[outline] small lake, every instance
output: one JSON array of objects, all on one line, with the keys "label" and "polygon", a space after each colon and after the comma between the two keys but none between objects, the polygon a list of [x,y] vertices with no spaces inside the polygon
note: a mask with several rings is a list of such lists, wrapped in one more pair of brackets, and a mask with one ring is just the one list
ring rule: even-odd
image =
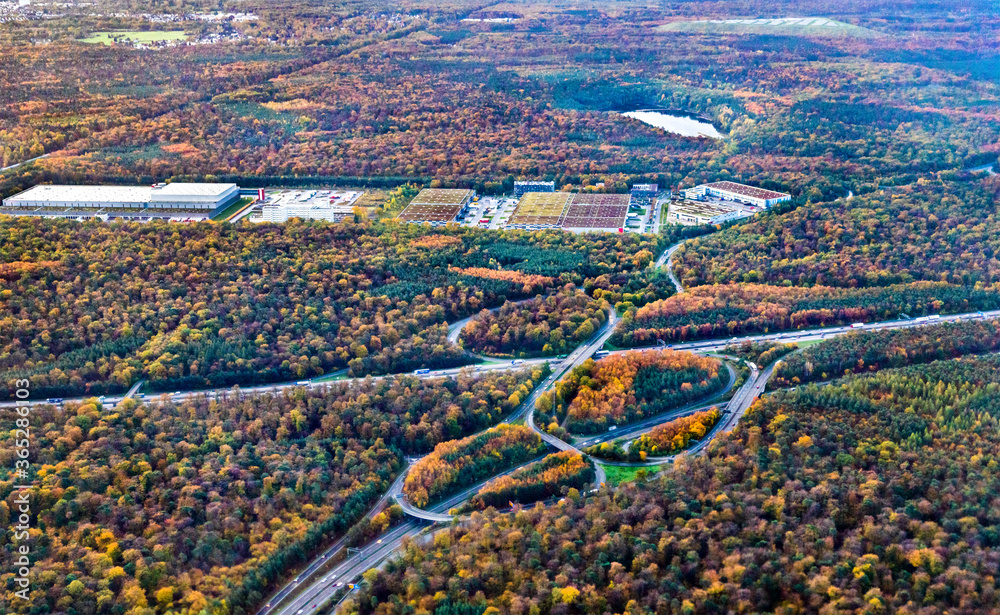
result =
[{"label": "small lake", "polygon": [[711,123],[692,115],[674,111],[660,110],[639,110],[622,113],[623,116],[636,119],[644,123],[678,135],[689,137],[704,137],[719,139],[724,138]]}]

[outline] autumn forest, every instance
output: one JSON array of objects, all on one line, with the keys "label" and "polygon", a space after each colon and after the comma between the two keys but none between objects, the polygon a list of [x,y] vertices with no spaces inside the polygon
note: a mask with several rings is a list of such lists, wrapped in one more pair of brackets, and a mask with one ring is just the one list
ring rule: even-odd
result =
[{"label": "autumn forest", "polygon": [[[0,216],[0,526],[0,612],[21,615],[580,615],[850,614],[967,615],[1000,611],[1000,319],[1000,246],[1000,35],[998,7],[984,0],[899,1],[474,2],[113,0],[0,4],[0,198],[40,183],[237,182],[243,187],[332,187],[366,191],[365,202],[342,222],[144,224]],[[627,193],[636,183],[657,183],[664,192],[725,179],[788,193],[792,199],[743,220],[691,228],[663,223],[646,233],[569,233],[405,224],[393,219],[423,187],[471,188],[481,195],[510,194],[516,180],[551,180],[558,191]],[[15,595],[17,495],[30,484],[31,600]],[[623,115],[656,108],[712,124],[720,138],[684,136]],[[299,605],[293,594],[354,561],[371,563]],[[16,475],[18,427],[31,433],[30,473]],[[36,404],[22,425],[9,410],[22,385]],[[451,514],[452,521],[417,521],[402,503]],[[832,334],[798,342],[791,335],[836,326]],[[146,397],[110,402],[139,383]],[[886,321],[895,328],[852,330],[851,324]],[[954,323],[927,317],[966,314]]]}]

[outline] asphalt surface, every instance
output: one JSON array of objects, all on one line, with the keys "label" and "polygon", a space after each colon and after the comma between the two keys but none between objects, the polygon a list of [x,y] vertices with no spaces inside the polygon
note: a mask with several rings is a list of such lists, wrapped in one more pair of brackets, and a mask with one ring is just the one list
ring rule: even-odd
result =
[{"label": "asphalt surface", "polygon": [[737,375],[731,364],[725,363],[730,375],[730,380],[722,390],[690,404],[677,408],[622,426],[615,430],[600,434],[588,436],[577,444],[582,447],[588,447],[606,442],[624,438],[632,439],[650,431],[660,424],[693,414],[700,411],[720,406],[720,403],[708,403],[707,399],[722,397],[731,391],[737,379]]},{"label": "asphalt surface", "polygon": [[[352,553],[323,576],[315,573],[346,546],[343,538],[329,547],[293,580],[272,597],[257,615],[305,615],[313,613],[336,593],[366,570],[377,565],[399,548],[407,536],[414,536],[428,525],[428,521],[418,519],[405,521],[360,550]],[[797,342],[824,339],[857,331],[898,329],[980,318],[1000,317],[1000,310],[915,319],[891,321],[778,333],[740,336],[725,340],[707,340],[669,344],[672,349],[699,352],[719,351],[732,343],[767,341]],[[556,362],[553,374],[537,387],[519,409],[505,421],[511,422],[525,415],[526,423],[540,433],[541,437],[560,450],[580,451],[576,447],[539,430],[534,424],[533,409],[538,397],[547,393],[560,376],[588,359],[610,338],[619,319],[613,310],[607,323],[593,338],[575,350],[561,363]],[[764,390],[774,370],[773,364],[762,372],[752,369],[752,376],[731,399],[723,418],[707,437],[682,454],[701,454],[718,435],[734,428],[747,409]],[[470,372],[520,369],[552,360],[535,359],[433,371],[418,376],[422,378],[453,377],[465,370]],[[301,381],[240,389],[239,394],[244,395],[279,391],[299,386],[322,387],[326,382]],[[478,491],[480,484],[465,490],[429,509],[429,513],[445,513]],[[168,397],[178,400],[201,396],[216,397],[235,394],[232,388],[178,393]],[[368,514],[373,516],[401,486],[405,471]],[[603,439],[621,438],[636,429],[647,429],[655,425],[651,423],[596,437]],[[631,465],[660,465],[674,458],[670,457]],[[122,398],[106,398],[105,403],[114,403],[135,393],[139,387],[135,386]],[[677,416],[666,413],[650,420],[666,421]],[[666,251],[660,259],[665,263],[679,244]],[[598,464],[598,484],[606,482],[603,471]],[[285,605],[278,602],[292,594]],[[14,402],[6,402],[1,407],[15,406]],[[587,440],[586,445],[594,444],[596,440]],[[661,344],[646,349],[665,347]],[[374,377],[373,380],[394,376]],[[49,402],[36,400],[33,404]]]},{"label": "asphalt surface", "polygon": [[[576,349],[541,383],[536,388],[517,410],[505,419],[503,423],[510,423],[525,415],[525,423],[548,444],[560,451],[572,451],[585,456],[578,448],[541,430],[535,425],[533,414],[536,402],[541,396],[549,393],[554,385],[565,373],[583,363],[599,350],[613,333],[619,319],[613,307],[608,319],[601,330],[597,331],[590,339]],[[443,516],[430,511],[417,508],[405,502],[405,498],[396,498],[407,514],[421,519],[433,521],[444,521],[451,520],[451,516]],[[606,482],[606,476],[602,468],[595,463],[596,476],[595,481],[599,487]]]},{"label": "asphalt surface", "polygon": [[[727,340],[709,340],[671,345],[675,349],[701,352],[718,351],[731,344],[747,341],[802,341],[827,338],[860,330],[874,330],[904,328],[944,322],[980,318],[979,313],[968,313],[929,319],[899,320],[858,326],[832,327],[807,331],[745,336]],[[762,371],[750,363],[751,375],[731,399],[722,418],[708,435],[694,446],[679,455],[651,460],[641,464],[623,464],[630,466],[657,466],[669,463],[680,455],[695,455],[704,453],[718,435],[733,430],[746,411],[763,392],[773,373],[775,364]],[[601,347],[611,334],[618,318],[615,314],[607,326],[589,342],[574,351],[552,376],[539,386],[517,412],[508,418],[508,422],[515,420],[521,412],[526,414],[526,423],[538,431],[533,419],[534,403],[540,395],[547,394],[553,383],[565,372],[582,363]],[[359,574],[369,567],[376,565],[392,552],[391,545],[403,542],[400,538],[387,543],[373,546],[370,553],[366,552],[362,560],[354,563],[353,574]],[[575,447],[544,433],[543,438],[561,450],[580,451]],[[639,426],[632,426],[620,433],[607,434],[595,438],[601,440],[626,436]],[[439,512],[453,506],[463,494],[459,494],[446,504],[435,508],[430,512]],[[414,522],[408,522],[396,530],[412,526],[411,533],[415,534],[420,527]],[[654,418],[661,422],[677,417],[669,412]],[[984,318],[1000,316],[1000,310],[982,313]],[[278,615],[297,615],[293,609]],[[471,496],[478,486],[463,493]],[[602,470],[598,482],[602,484],[605,480]],[[395,533],[390,533],[385,540],[391,540]],[[651,425],[643,425],[640,429],[648,429]],[[697,410],[693,408],[682,412],[689,412]],[[597,442],[588,440],[587,445]],[[334,592],[330,591],[324,601]]]},{"label": "asphalt surface", "polygon": [[[477,313],[458,321],[449,324],[447,340],[458,347],[458,341],[462,331],[468,323],[478,317],[480,313]],[[534,298],[529,298],[516,301],[510,303],[517,305],[531,301]],[[490,312],[498,312],[503,306],[498,306],[494,308],[490,308]],[[467,351],[471,355],[479,357],[480,355]]]},{"label": "asphalt surface", "polygon": [[672,258],[674,254],[687,240],[683,240],[671,246],[659,257],[655,263],[655,268],[666,267],[667,275],[674,286],[677,294],[685,292],[684,288],[673,272],[672,267]]},{"label": "asphalt surface", "polygon": [[[327,550],[280,592],[269,600],[266,606],[258,611],[258,615],[310,615],[315,612],[338,591],[342,589],[367,570],[378,565],[399,548],[407,537],[413,537],[432,523],[418,519],[411,519],[402,523],[350,555],[334,568],[322,575],[316,575],[316,579],[309,579],[335,552],[344,547],[344,538]],[[441,514],[463,503],[480,490],[494,476],[453,495],[429,509],[431,513]],[[369,516],[390,498],[400,494],[406,472],[402,472],[377,506],[372,509]],[[301,584],[303,588],[298,595],[283,604],[278,604],[281,599],[298,589]]]}]

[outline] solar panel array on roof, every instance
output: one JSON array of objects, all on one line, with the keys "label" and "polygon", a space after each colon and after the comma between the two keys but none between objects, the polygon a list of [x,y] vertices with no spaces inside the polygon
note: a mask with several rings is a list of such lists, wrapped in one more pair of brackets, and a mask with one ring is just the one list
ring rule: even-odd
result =
[{"label": "solar panel array on roof", "polygon": [[397,217],[397,219],[408,222],[427,222],[439,224],[451,222],[473,198],[474,192],[466,189],[423,189]]},{"label": "solar panel array on roof", "polygon": [[516,227],[524,227],[537,226],[556,227],[560,225],[565,211],[572,199],[573,195],[569,193],[559,192],[548,193],[534,192],[525,193],[506,225]]},{"label": "solar panel array on roof", "polygon": [[582,193],[573,195],[572,203],[567,210],[562,226],[566,228],[609,229],[616,229],[624,227],[629,205],[630,196],[625,194],[595,194]]},{"label": "solar panel array on roof", "polygon": [[791,196],[787,194],[729,181],[722,181],[705,184],[705,187],[710,189],[758,199],[771,200]]}]

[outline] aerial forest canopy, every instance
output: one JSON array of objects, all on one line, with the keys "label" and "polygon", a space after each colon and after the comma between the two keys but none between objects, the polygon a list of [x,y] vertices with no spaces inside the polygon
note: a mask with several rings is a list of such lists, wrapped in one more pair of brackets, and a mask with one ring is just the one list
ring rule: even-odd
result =
[{"label": "aerial forest canopy", "polygon": [[498,609],[503,613],[560,612],[612,613],[812,612],[982,613],[1000,608],[994,553],[1000,541],[1000,522],[992,503],[998,487],[993,469],[1000,454],[1000,359],[993,357],[945,361],[855,378],[819,388],[812,386],[764,398],[749,410],[734,432],[712,444],[706,457],[685,458],[657,480],[509,514],[485,513],[437,535],[433,544],[410,543],[401,557],[372,575],[346,612],[387,615],[409,612],[406,595],[427,609]]},{"label": "aerial forest canopy", "polygon": [[[58,408],[40,405],[31,416],[30,429],[35,436],[37,477],[31,500],[42,532],[35,562],[36,608],[77,613],[128,612],[158,603],[177,612],[220,612],[224,604],[249,612],[288,570],[302,565],[317,548],[344,534],[369,511],[404,465],[403,454],[425,454],[442,442],[494,425],[513,410],[511,395],[532,387],[544,377],[541,370],[424,381],[410,375],[376,382],[334,383],[325,391],[293,389],[274,395],[244,396],[236,393],[213,401],[201,396],[181,402],[143,404],[130,400],[112,409],[92,400]],[[0,464],[14,468],[14,431],[0,432]],[[6,501],[0,501],[0,521],[5,527],[19,512]],[[3,549],[0,562],[11,571],[16,554]],[[390,522],[385,515],[373,520],[380,532]]]},{"label": "aerial forest canopy", "polygon": [[[737,414],[713,407],[732,374],[718,359],[667,350],[623,353],[569,368],[550,391],[549,366],[523,369],[511,359],[570,354],[620,316],[609,345],[623,350],[867,322],[1000,309],[1000,180],[994,174],[1000,149],[1000,19],[991,1],[778,0],[593,3],[345,0],[241,3],[234,0],[0,1],[0,198],[39,184],[148,185],[159,181],[232,182],[249,189],[339,187],[366,191],[365,202],[342,222],[131,224],[0,216],[0,402],[25,378],[33,398],[94,396],[60,405],[38,404],[31,415],[32,600],[13,602],[15,545],[10,532],[0,535],[1,612],[19,615],[250,615],[331,546],[381,545],[403,509],[382,500],[412,457],[424,457],[401,482],[412,503],[429,505],[485,482],[464,510],[472,516],[419,539],[407,529],[400,554],[366,573],[336,615],[609,615],[822,614],[975,615],[1000,611],[1000,325],[994,319],[848,335],[813,345],[737,344],[732,351],[763,368],[780,357],[767,395],[758,374]],[[510,194],[517,180],[550,180],[560,192],[623,193],[644,182],[672,192],[725,179],[790,194],[792,198],[748,219],[692,228],[663,224],[652,233],[581,234],[406,225],[392,221],[421,187],[474,189],[484,196]],[[0,425],[0,529],[17,522],[16,429]],[[719,137],[684,136],[625,115],[650,108],[709,123]],[[123,392],[142,379],[148,393],[217,388],[224,394],[104,404],[98,396]],[[628,448],[607,433],[679,407],[687,414],[650,429]],[[702,441],[705,454],[640,469],[621,463],[677,453]],[[683,293],[655,263],[667,248],[687,237],[671,261]],[[292,610],[328,611],[345,594],[335,589]],[[538,426],[500,424],[532,399]],[[591,448],[552,454],[551,435]],[[244,386],[280,383],[282,390],[247,396]],[[409,372],[468,366],[450,378]],[[476,353],[505,357],[480,373]],[[325,379],[322,388],[291,385],[300,379]]]},{"label": "aerial forest canopy", "polygon": [[[29,378],[36,397],[122,392],[141,378],[156,391],[294,380],[344,370],[355,376],[464,365],[471,360],[447,340],[447,323],[512,300],[573,291],[571,284],[615,304],[625,298],[638,303],[669,295],[669,284],[653,284],[661,275],[646,267],[664,241],[651,236],[576,235],[567,233],[488,232],[474,229],[435,230],[393,223],[297,223],[235,227],[205,224],[128,226],[19,218],[0,220],[0,275],[6,284],[0,292],[0,382]],[[581,316],[601,322],[597,306],[585,301],[578,306]]]},{"label": "aerial forest canopy", "polygon": [[[987,44],[995,25],[980,16],[989,4],[945,2],[945,6],[803,2],[751,3],[745,12],[762,16],[830,15],[847,27],[697,28],[700,21],[738,17],[727,4],[641,5],[623,0],[584,10],[531,2],[503,7],[501,24],[490,10],[458,0],[434,3],[340,2],[321,6],[297,1],[274,5],[211,4],[198,0],[172,4],[99,0],[93,10],[72,5],[0,29],[0,44],[9,60],[0,64],[0,168],[45,155],[49,156],[0,176],[0,195],[40,182],[147,182],[171,177],[240,179],[264,186],[350,181],[391,187],[405,181],[445,183],[499,192],[517,178],[554,179],[558,185],[605,185],[617,190],[642,177],[669,186],[704,179],[742,179],[818,202],[936,174],[952,176],[963,169],[995,161],[1000,122],[996,115],[996,52]],[[96,32],[156,31],[164,26],[151,20],[159,13],[176,20],[189,44],[164,50],[83,43]],[[672,109],[705,117],[725,138],[683,137],[620,115],[628,110]],[[214,22],[184,17],[222,10],[249,13],[248,19]],[[683,33],[663,27],[694,24]]]}]

